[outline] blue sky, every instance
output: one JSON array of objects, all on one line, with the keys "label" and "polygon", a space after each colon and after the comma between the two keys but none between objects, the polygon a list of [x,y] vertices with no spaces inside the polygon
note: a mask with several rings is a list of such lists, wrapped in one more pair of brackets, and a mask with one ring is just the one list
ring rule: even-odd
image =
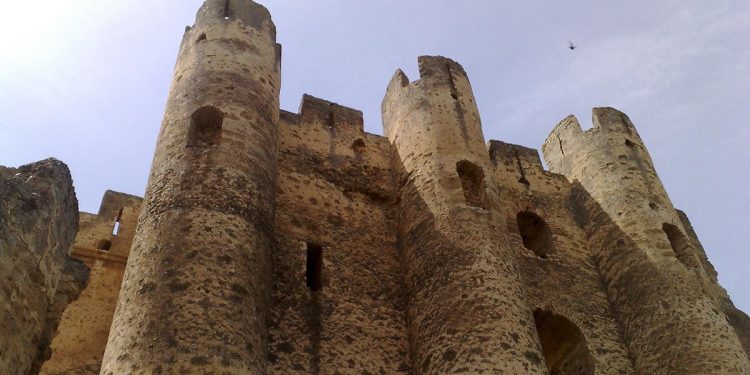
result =
[{"label": "blue sky", "polygon": [[[263,3],[271,10],[283,48],[281,108],[296,111],[303,92],[363,110],[368,132],[381,133],[379,107],[387,82],[397,67],[415,79],[417,55],[441,54],[461,62],[471,78],[487,138],[539,148],[554,125],[568,114],[576,115],[584,127],[591,127],[590,108],[611,105],[629,114],[649,149],[662,180],[675,206],[687,212],[722,281],[739,307],[750,312],[750,292],[745,288],[750,257],[745,237],[749,232],[750,193],[750,172],[750,1],[644,1],[613,2],[591,1],[420,1],[271,0]],[[91,2],[83,0],[25,2],[0,0],[0,35],[4,35],[0,56],[0,165],[15,166],[51,156],[64,160],[71,168],[81,209],[94,213],[106,188],[142,196],[179,44],[185,26],[192,23],[201,0]],[[580,46],[575,52],[567,49],[568,39]]]}]

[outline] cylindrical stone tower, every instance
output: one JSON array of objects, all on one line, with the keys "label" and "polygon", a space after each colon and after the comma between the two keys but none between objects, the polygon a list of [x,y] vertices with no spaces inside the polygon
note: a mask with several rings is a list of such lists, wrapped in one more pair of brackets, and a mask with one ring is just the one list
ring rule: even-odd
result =
[{"label": "cylindrical stone tower", "polygon": [[489,373],[544,374],[546,370],[534,329],[532,314],[526,303],[507,236],[507,229],[502,216],[492,214],[499,211],[497,194],[491,179],[488,153],[482,132],[478,111],[467,75],[459,64],[446,57],[419,57],[420,80],[410,84],[407,77],[399,70],[391,81],[382,105],[382,115],[385,133],[395,147],[396,154],[394,162],[399,173],[398,237],[402,252],[407,292],[407,319],[414,374]]},{"label": "cylindrical stone tower", "polygon": [[597,256],[599,270],[607,286],[611,301],[616,309],[638,372],[645,374],[750,374],[750,365],[737,336],[715,301],[704,287],[709,280],[681,221],[657,175],[650,157],[633,124],[625,114],[612,108],[594,108],[593,113],[593,128],[584,132],[575,118],[571,116],[562,121],[548,137],[543,147],[543,153],[551,171],[563,174],[571,181],[577,180],[607,215],[609,224],[594,217],[587,224],[595,244],[591,247],[600,249]]},{"label": "cylindrical stone tower", "polygon": [[280,47],[275,41],[275,28],[267,9],[249,0],[207,0],[198,12],[194,26],[187,28],[183,38],[148,184],[101,370],[101,374],[264,374],[266,363],[268,299],[277,166],[276,153],[279,115]]}]

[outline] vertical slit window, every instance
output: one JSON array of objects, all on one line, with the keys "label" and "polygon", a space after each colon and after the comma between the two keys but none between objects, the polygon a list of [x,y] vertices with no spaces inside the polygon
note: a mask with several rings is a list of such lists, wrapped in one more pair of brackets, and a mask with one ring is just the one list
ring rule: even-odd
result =
[{"label": "vertical slit window", "polygon": [[120,231],[121,227],[121,217],[123,212],[123,208],[120,208],[114,222],[112,233],[114,235],[118,235]]},{"label": "vertical slit window", "polygon": [[323,257],[322,246],[315,244],[307,243],[306,262],[306,285],[311,291],[316,292],[322,288],[322,279]]},{"label": "vertical slit window", "polygon": [[211,106],[205,106],[198,109],[191,115],[189,132],[188,133],[188,146],[195,147],[204,147],[218,145],[221,140],[222,128],[224,115],[221,111]]},{"label": "vertical slit window", "polygon": [[457,173],[460,179],[463,192],[466,204],[472,206],[486,209],[485,198],[485,176],[482,168],[475,164],[465,160],[457,162],[456,167]]}]

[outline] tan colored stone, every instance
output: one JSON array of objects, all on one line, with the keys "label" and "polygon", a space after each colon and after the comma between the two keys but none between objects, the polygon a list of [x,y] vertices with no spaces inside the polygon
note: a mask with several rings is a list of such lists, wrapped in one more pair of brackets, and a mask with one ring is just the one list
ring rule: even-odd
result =
[{"label": "tan colored stone", "polygon": [[[412,82],[400,70],[390,79],[381,108],[385,136],[365,133],[361,111],[304,94],[298,113],[279,110],[280,46],[275,43],[275,28],[266,9],[248,0],[208,0],[183,38],[144,200],[121,193],[106,192],[98,215],[80,213],[80,230],[72,253],[92,268],[90,285],[65,313],[43,374],[76,374],[748,374],[747,347],[750,340],[750,319],[731,304],[685,214],[674,208],[631,121],[612,108],[594,108],[594,128],[584,132],[573,116],[565,119],[553,130],[542,149],[551,171],[544,170],[537,150],[484,138],[479,113],[466,72],[457,62],[441,56],[419,57],[420,78]],[[112,234],[115,219],[119,217],[121,232]]]},{"label": "tan colored stone", "polygon": [[54,159],[48,159],[16,168],[0,167],[0,373],[12,375],[21,374],[36,374],[44,361],[49,358],[49,345],[64,309],[69,302],[75,299],[86,284],[88,269],[80,262],[67,256],[76,234],[78,219],[77,203],[69,171],[66,165]]}]

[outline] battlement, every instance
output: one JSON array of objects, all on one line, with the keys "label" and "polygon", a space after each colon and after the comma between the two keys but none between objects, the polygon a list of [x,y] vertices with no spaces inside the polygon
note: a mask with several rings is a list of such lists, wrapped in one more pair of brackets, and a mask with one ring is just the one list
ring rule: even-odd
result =
[{"label": "battlement", "polygon": [[268,30],[275,40],[276,34],[276,30],[269,11],[263,6],[251,0],[209,0],[204,2],[203,6],[198,10],[194,27],[200,24],[206,24],[213,23],[217,21],[231,21],[238,20],[249,27],[260,30]]},{"label": "battlement", "polygon": [[104,260],[125,263],[131,246],[142,201],[141,197],[115,191],[107,190],[104,194],[97,214],[81,212],[79,219],[79,231],[70,255],[79,259],[91,266],[95,260]]},{"label": "battlement", "polygon": [[401,69],[397,69],[388,86],[388,92],[397,87],[404,87],[410,85],[415,85],[422,81],[427,80],[454,85],[453,81],[457,76],[468,80],[468,76],[461,64],[449,58],[442,56],[427,56],[423,55],[418,57],[418,67],[420,79],[410,82],[409,78]]},{"label": "battlement", "polygon": [[496,175],[496,181],[506,187],[517,189],[537,191],[546,191],[567,185],[567,180],[565,176],[545,170],[537,149],[491,139],[488,145],[489,157]]},{"label": "battlement", "polygon": [[652,165],[650,157],[635,127],[627,115],[617,109],[609,107],[592,108],[592,123],[593,127],[584,131],[575,115],[569,115],[555,126],[543,144],[542,151],[546,161],[552,171],[564,174],[571,174],[567,169],[581,149],[587,149],[594,147],[602,153],[617,154],[620,162],[631,160]]},{"label": "battlement", "polygon": [[[399,374],[488,373],[564,374],[705,373],[749,373],[750,366],[729,323],[713,302],[723,294],[704,287],[699,263],[708,264],[686,217],[673,208],[642,142],[628,116],[613,108],[593,108],[591,129],[584,131],[573,115],[556,125],[541,148],[550,170],[546,171],[537,149],[495,140],[486,141],[468,74],[458,62],[442,56],[418,56],[419,78],[412,82],[400,68],[390,80],[380,109],[385,137],[364,132],[363,112],[304,93],[296,113],[280,109],[280,47],[268,9],[249,0],[206,0],[183,38],[144,199],[107,190],[97,214],[80,213],[79,231],[71,253],[92,267],[91,283],[68,317],[47,373],[166,373],[301,374],[346,372]],[[0,175],[14,172],[0,168]]]},{"label": "battlement", "polygon": [[543,146],[543,150],[548,149],[560,148],[560,141],[576,137],[581,134],[586,134],[586,136],[594,136],[595,134],[617,132],[625,133],[633,136],[640,140],[636,130],[632,122],[626,114],[612,107],[597,107],[592,109],[592,123],[593,127],[584,131],[581,126],[577,118],[573,115],[569,115],[558,123],[549,134]]},{"label": "battlement", "polygon": [[461,64],[449,58],[442,56],[418,56],[418,64],[420,79],[429,79],[446,80],[450,81],[457,73],[465,78],[468,77]]},{"label": "battlement", "polygon": [[315,97],[308,94],[304,94],[301,101],[298,113],[292,113],[281,109],[281,120],[296,124],[309,123],[322,124],[329,128],[333,129],[360,133],[364,133],[364,123],[362,111],[341,105],[336,103]]},{"label": "battlement", "polygon": [[493,164],[517,165],[524,170],[535,170],[540,172],[544,171],[538,149],[531,148],[515,144],[512,144],[497,140],[489,140],[489,156]]},{"label": "battlement", "polygon": [[115,218],[118,212],[118,211],[124,207],[139,207],[143,199],[143,198],[137,196],[110,190],[108,190],[104,193],[97,216],[110,217]]}]

